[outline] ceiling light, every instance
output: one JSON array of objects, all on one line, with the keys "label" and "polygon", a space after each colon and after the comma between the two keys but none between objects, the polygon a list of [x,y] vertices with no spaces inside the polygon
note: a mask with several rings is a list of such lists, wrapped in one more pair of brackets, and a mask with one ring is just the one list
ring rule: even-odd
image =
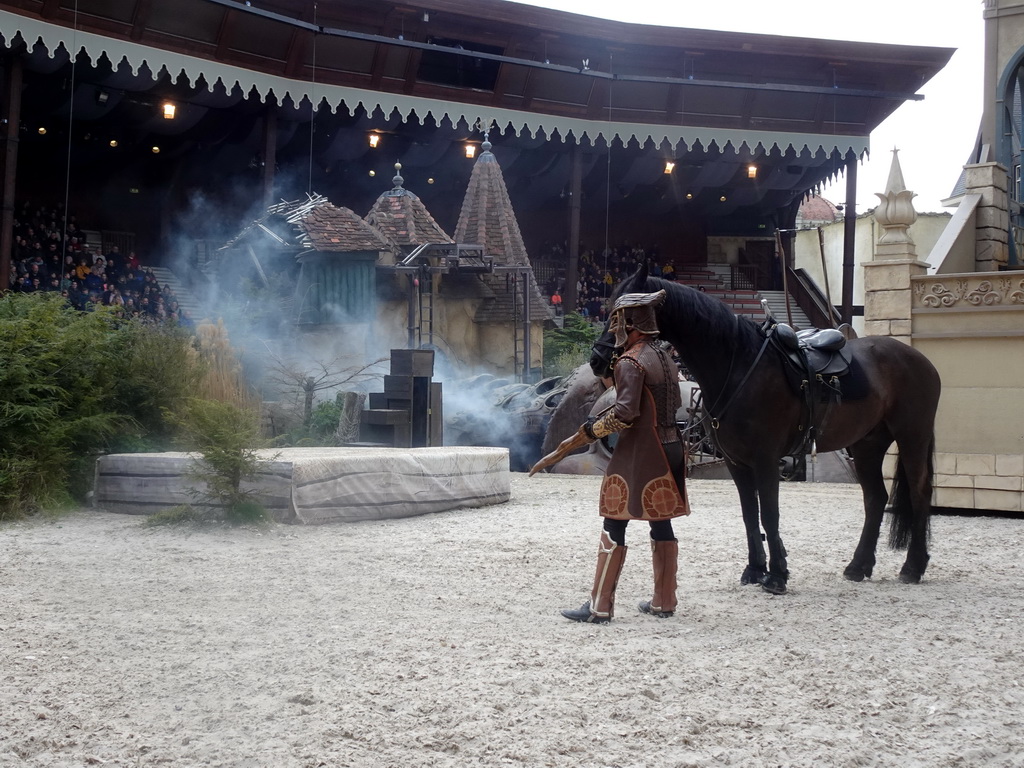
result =
[{"label": "ceiling light", "polygon": [[159,146],[153,146],[150,151],[154,154],[159,154],[161,150]]},{"label": "ceiling light", "polygon": [[685,196],[687,200],[692,200],[693,196],[693,194],[689,192]]},{"label": "ceiling light", "polygon": [[726,195],[721,195],[720,198],[720,202],[726,202],[727,198]]},{"label": "ceiling light", "polygon": [[471,144],[467,144],[465,147],[465,156],[470,159],[474,158],[476,153],[476,149],[475,145]]},{"label": "ceiling light", "polygon": [[44,127],[39,127],[38,130],[39,135],[44,135],[47,133],[47,129]]},{"label": "ceiling light", "polygon": [[118,145],[118,141],[115,139],[113,139],[109,141],[109,146],[112,148],[116,148]]},{"label": "ceiling light", "polygon": [[756,179],[758,169],[756,165],[752,164],[747,166],[747,174],[748,178],[752,179]]},{"label": "ceiling light", "polygon": [[375,176],[375,170],[370,170],[369,173],[370,178]]},{"label": "ceiling light", "polygon": [[96,98],[97,104],[103,105],[107,103],[109,99],[109,93],[101,90],[97,93]]},{"label": "ceiling light", "polygon": [[380,138],[379,134],[371,133],[368,139],[370,148],[375,148],[378,146]]},{"label": "ceiling light", "polygon": [[164,102],[162,106],[162,111],[164,119],[174,119],[176,111],[176,107],[173,103],[169,102]]},{"label": "ceiling light", "polygon": [[430,184],[434,184],[435,180],[433,177],[431,177],[427,179],[427,183]]},{"label": "ceiling light", "polygon": [[674,171],[675,164],[673,161],[666,161],[664,169],[664,174],[670,174]]}]

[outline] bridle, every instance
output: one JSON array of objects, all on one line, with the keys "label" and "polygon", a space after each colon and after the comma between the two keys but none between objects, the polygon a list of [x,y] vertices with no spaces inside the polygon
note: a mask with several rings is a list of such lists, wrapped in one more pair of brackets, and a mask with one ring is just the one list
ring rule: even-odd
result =
[{"label": "bridle", "polygon": [[599,339],[592,344],[592,355],[605,364],[608,375],[610,375],[613,369],[618,356],[615,352],[618,348],[613,341],[603,341]]}]

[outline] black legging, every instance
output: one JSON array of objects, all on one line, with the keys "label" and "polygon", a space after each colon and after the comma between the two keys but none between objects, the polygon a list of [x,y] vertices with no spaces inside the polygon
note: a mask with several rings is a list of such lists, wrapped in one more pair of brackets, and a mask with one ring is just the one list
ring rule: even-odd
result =
[{"label": "black legging", "polygon": [[[612,541],[621,546],[625,546],[625,534],[629,520],[620,519],[604,518],[603,528],[608,534]],[[651,538],[656,541],[675,541],[671,520],[659,520],[657,521],[649,521]]]},{"label": "black legging", "polygon": [[[683,489],[685,480],[685,461],[681,443],[670,443],[663,446],[679,487]],[[608,534],[612,541],[621,546],[625,546],[625,533],[629,520],[604,518],[603,528]],[[650,534],[652,539],[656,541],[674,541],[675,538],[670,518],[669,520],[650,521]]]}]

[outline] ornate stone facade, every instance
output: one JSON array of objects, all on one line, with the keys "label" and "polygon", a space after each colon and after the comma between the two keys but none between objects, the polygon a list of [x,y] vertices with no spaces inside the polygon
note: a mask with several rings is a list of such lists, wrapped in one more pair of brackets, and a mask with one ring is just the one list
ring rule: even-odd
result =
[{"label": "ornate stone facade", "polygon": [[975,307],[991,307],[999,305],[1024,305],[1024,273],[1007,273],[1007,276],[992,277],[983,274],[939,276],[914,282],[913,286],[912,307],[932,309]]},{"label": "ornate stone facade", "polygon": [[[1024,513],[1024,427],[1018,416],[1024,383],[1024,271],[995,271],[1005,266],[1007,193],[997,188],[1000,176],[991,163],[967,167],[968,177],[979,181],[971,191],[981,196],[975,221],[975,272],[941,274],[941,264],[932,264],[940,274],[928,275],[929,264],[919,260],[905,228],[916,218],[895,157],[889,185],[876,219],[883,229],[875,247],[874,260],[864,265],[865,295],[865,330],[868,335],[889,335],[899,338],[928,356],[939,371],[943,386],[935,432],[936,443],[933,503],[939,507]],[[886,464],[889,478],[895,468],[894,454]]]}]

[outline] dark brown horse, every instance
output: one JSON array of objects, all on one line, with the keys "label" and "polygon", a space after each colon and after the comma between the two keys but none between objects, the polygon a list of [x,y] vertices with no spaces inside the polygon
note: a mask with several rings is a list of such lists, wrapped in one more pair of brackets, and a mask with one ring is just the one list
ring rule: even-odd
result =
[{"label": "dark brown horse", "polygon": [[[738,490],[748,546],[748,564],[741,577],[742,584],[760,583],[766,591],[780,595],[786,591],[789,572],[779,525],[780,459],[805,448],[801,426],[808,418],[804,402],[787,383],[782,352],[766,341],[766,328],[734,314],[722,301],[687,286],[648,276],[645,265],[619,285],[614,293],[667,291],[667,300],[656,312],[662,339],[672,344],[683,363],[700,386],[712,433]],[[847,449],[853,460],[856,476],[864,495],[865,520],[859,543],[843,576],[856,582],[872,575],[876,546],[888,496],[882,469],[885,453],[894,441],[899,451],[891,510],[890,547],[908,550],[899,578],[904,583],[919,583],[927,567],[934,450],[934,420],[940,393],[939,373],[925,356],[908,345],[885,336],[850,339],[845,346],[852,354],[851,372],[841,380],[842,402],[831,407],[816,436],[818,451]],[[590,365],[597,376],[609,376],[614,341],[607,328],[595,345]],[[761,526],[768,546],[768,561],[762,543]]]}]

